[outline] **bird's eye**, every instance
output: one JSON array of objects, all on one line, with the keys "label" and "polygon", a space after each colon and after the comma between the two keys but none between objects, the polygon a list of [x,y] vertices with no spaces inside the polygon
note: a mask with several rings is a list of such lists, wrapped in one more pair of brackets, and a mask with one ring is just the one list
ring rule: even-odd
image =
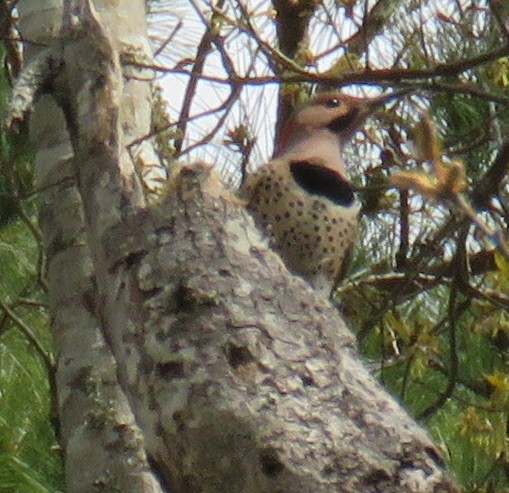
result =
[{"label": "bird's eye", "polygon": [[340,106],[341,104],[341,102],[336,98],[330,98],[324,102],[324,105],[328,108],[336,108]]}]

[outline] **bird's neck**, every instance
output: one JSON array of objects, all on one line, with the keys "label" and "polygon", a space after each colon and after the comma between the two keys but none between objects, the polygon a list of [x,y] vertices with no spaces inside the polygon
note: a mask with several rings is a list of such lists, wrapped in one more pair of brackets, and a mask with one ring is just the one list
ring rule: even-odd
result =
[{"label": "bird's neck", "polygon": [[339,137],[327,129],[315,130],[308,132],[302,132],[299,136],[289,140],[282,152],[278,152],[277,157],[284,157],[291,160],[296,159],[300,161],[307,161],[323,165],[338,172],[343,173],[344,168],[341,153],[341,143]]}]

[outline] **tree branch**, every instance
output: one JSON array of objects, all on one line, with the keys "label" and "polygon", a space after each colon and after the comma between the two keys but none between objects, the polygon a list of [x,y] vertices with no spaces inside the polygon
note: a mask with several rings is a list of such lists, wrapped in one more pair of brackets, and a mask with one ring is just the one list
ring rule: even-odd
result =
[{"label": "tree branch", "polygon": [[[403,85],[408,82],[432,79],[439,77],[448,77],[455,76],[465,71],[509,55],[509,44],[500,48],[467,59],[459,60],[455,62],[440,63],[429,69],[410,69],[394,67],[386,69],[370,69],[345,73],[338,76],[334,76],[311,73],[287,75],[283,78],[272,76],[250,77],[242,77],[224,78],[202,74],[199,78],[221,84],[255,85],[279,84],[283,82],[290,83],[317,83],[337,87],[341,87],[354,84],[365,84],[369,83]],[[143,65],[143,68],[148,68],[165,73],[192,75],[190,71],[178,67],[168,68],[157,65]],[[493,99],[501,97],[493,94]]]},{"label": "tree branch", "polygon": [[479,209],[484,209],[488,207],[491,201],[498,193],[501,186],[509,171],[509,141],[506,141],[505,143],[499,151],[497,156],[493,163],[473,189],[471,195],[471,199],[474,206]]}]

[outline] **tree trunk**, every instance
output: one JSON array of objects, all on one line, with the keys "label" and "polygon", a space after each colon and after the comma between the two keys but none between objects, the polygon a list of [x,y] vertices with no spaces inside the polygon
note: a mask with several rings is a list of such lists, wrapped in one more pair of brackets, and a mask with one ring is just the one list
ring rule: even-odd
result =
[{"label": "tree trunk", "polygon": [[[70,491],[91,491],[100,487],[116,487],[121,491],[162,491],[147,469],[147,454],[170,492],[455,492],[434,444],[361,365],[352,336],[332,305],[300,279],[291,275],[257,230],[240,202],[223,189],[208,165],[187,166],[173,176],[166,198],[158,206],[146,207],[131,156],[125,151],[129,119],[125,107],[125,55],[119,39],[127,5],[94,10],[90,1],[66,1],[62,37],[46,55],[41,80],[51,82],[52,92],[64,111],[73,149],[61,143],[73,168],[62,181],[56,162],[62,155],[47,157],[50,191],[42,200],[56,341],[59,360],[59,406]],[[11,117],[13,123],[31,108],[23,99],[23,76],[14,94]],[[75,178],[79,193],[64,183]],[[78,460],[86,471],[77,470]]]},{"label": "tree trunk", "polygon": [[[94,267],[86,241],[81,198],[76,186],[74,157],[63,113],[49,93],[37,101],[31,119],[31,135],[36,147],[35,171],[36,187],[42,190],[40,197],[40,221],[44,237],[52,326],[57,362],[56,368],[59,432],[60,441],[64,454],[67,488],[68,493],[86,493],[110,487],[125,492],[162,492],[160,486],[150,470],[142,436],[124,392],[118,384],[115,361],[101,331],[101,322],[92,309],[96,295]],[[21,31],[25,39],[31,43],[25,51],[27,68],[45,54],[43,46],[55,44],[59,39],[62,23],[63,5],[62,1],[34,0],[20,0],[18,4]],[[140,88],[141,82],[136,81],[136,87],[125,88],[125,119],[131,123],[129,135],[123,135],[124,142],[148,134],[150,122],[150,87]],[[136,21],[141,24],[135,30],[145,35],[145,19],[141,10]],[[110,7],[109,17],[114,16],[117,10]],[[136,17],[132,15],[128,19],[134,23]],[[134,15],[135,9],[130,7],[129,12]],[[125,26],[118,26],[118,30],[129,28]]]}]

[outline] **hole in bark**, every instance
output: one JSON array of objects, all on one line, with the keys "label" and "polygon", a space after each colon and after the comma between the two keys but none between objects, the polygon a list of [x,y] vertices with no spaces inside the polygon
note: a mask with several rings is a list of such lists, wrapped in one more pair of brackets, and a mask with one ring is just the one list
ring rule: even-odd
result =
[{"label": "hole in bark", "polygon": [[445,468],[445,464],[442,458],[436,450],[430,447],[426,447],[425,450],[427,453],[431,458],[439,467],[444,468]]},{"label": "hole in bark", "polygon": [[216,306],[217,302],[207,291],[190,287],[183,282],[181,282],[176,289],[174,296],[177,307],[181,312],[192,312],[200,308]]},{"label": "hole in bark", "polygon": [[308,387],[310,386],[314,386],[315,383],[311,376],[305,375],[300,375],[303,383],[303,385]]},{"label": "hole in bark", "polygon": [[127,267],[131,267],[136,264],[138,264],[141,259],[142,259],[144,255],[140,252],[134,252],[130,254],[125,258],[124,262]]},{"label": "hole in bark", "polygon": [[140,290],[143,300],[147,300],[161,293],[162,289],[157,287],[149,290]]},{"label": "hole in bark", "polygon": [[175,423],[177,427],[177,430],[181,432],[186,431],[187,427],[185,423],[185,419],[183,411],[175,411],[173,414],[173,418]]},{"label": "hole in bark", "polygon": [[177,305],[179,309],[184,310],[188,310],[193,306],[193,301],[192,290],[183,284],[179,284],[175,293],[175,300]]},{"label": "hole in bark", "polygon": [[412,470],[413,469],[417,469],[417,467],[414,463],[414,462],[410,460],[404,459],[405,460],[401,460],[400,464],[399,469],[408,469]]},{"label": "hole in bark", "polygon": [[254,361],[254,357],[246,346],[236,346],[232,344],[229,344],[226,349],[226,354],[230,365],[233,369],[237,369],[240,365],[246,365]]},{"label": "hole in bark", "polygon": [[183,362],[179,361],[169,361],[171,362],[161,363],[157,364],[156,369],[156,375],[162,379],[169,380],[175,378],[184,378],[184,366]]},{"label": "hole in bark", "polygon": [[284,467],[280,461],[275,451],[268,449],[260,453],[260,460],[262,468],[263,473],[267,476],[272,477],[276,475],[282,471]]},{"label": "hole in bark", "polygon": [[364,479],[364,484],[369,485],[376,485],[384,481],[386,481],[391,478],[390,477],[389,473],[383,469],[379,469],[374,471],[367,475]]}]

